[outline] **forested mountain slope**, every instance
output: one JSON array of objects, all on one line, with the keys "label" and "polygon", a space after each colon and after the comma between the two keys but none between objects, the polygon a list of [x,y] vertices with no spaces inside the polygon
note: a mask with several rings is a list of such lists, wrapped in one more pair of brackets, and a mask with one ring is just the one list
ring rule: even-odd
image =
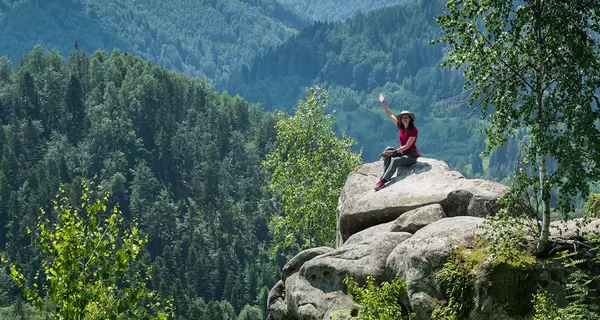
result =
[{"label": "forested mountain slope", "polygon": [[318,21],[337,21],[342,20],[351,16],[358,12],[365,12],[382,7],[403,3],[412,2],[416,0],[373,0],[369,1],[359,0],[277,0],[280,2],[289,6],[306,15],[313,20]]},{"label": "forested mountain slope", "polygon": [[[442,54],[442,47],[430,45],[430,41],[436,37],[439,29],[433,18],[441,12],[442,1],[422,1],[418,4],[404,5],[381,9],[365,15],[359,15],[342,23],[316,23],[290,39],[278,47],[255,59],[249,67],[244,67],[229,83],[230,88],[253,100],[258,100],[269,106],[282,105],[289,108],[294,105],[303,86],[315,82],[320,82],[347,87],[359,92],[370,91],[383,86],[386,82],[397,83],[407,82],[405,88],[411,91],[435,91],[442,92],[459,87],[461,78],[458,74],[453,80],[429,84],[424,77],[444,74],[438,67]],[[416,86],[415,81],[426,83],[426,88],[422,85]],[[280,84],[273,90],[273,84]]]},{"label": "forested mountain slope", "polygon": [[385,93],[390,107],[395,114],[406,108],[417,113],[417,124],[420,131],[418,145],[423,154],[447,161],[450,165],[467,174],[482,174],[484,164],[478,156],[484,146],[483,136],[477,133],[478,119],[477,114],[465,120],[469,112],[465,105],[468,96],[462,92],[463,79],[460,72],[439,68],[443,53],[443,46],[429,44],[439,36],[439,27],[434,19],[443,9],[444,1],[422,1],[380,9],[364,14],[359,14],[343,22],[319,23],[305,29],[278,47],[255,59],[249,67],[243,69],[229,81],[228,90],[233,93],[238,93],[248,100],[261,102],[266,108],[280,108],[291,110],[304,93],[303,87],[317,83],[329,90],[331,108],[327,111],[336,114],[339,130],[358,140],[366,161],[376,160],[385,146],[398,144],[397,129],[386,117],[378,100],[378,93]]},{"label": "forested mountain slope", "polygon": [[[275,114],[266,113],[238,98],[216,93],[201,80],[193,79],[151,64],[137,57],[117,51],[108,56],[104,51],[96,51],[91,58],[81,51],[73,51],[66,61],[55,51],[45,52],[37,45],[14,71],[6,59],[0,59],[0,223],[0,250],[19,265],[26,265],[25,275],[32,278],[39,262],[39,247],[30,245],[31,239],[26,230],[33,227],[42,208],[47,208],[63,182],[69,195],[76,193],[82,179],[93,179],[112,193],[112,201],[119,203],[128,224],[135,219],[150,240],[137,267],[153,266],[151,288],[158,291],[165,297],[173,297],[178,319],[233,319],[241,312],[259,314],[266,304],[267,286],[273,285],[278,268],[268,253],[270,247],[266,224],[274,210],[263,190],[264,178],[259,165],[274,139]],[[2,270],[0,277],[0,307],[15,303],[17,292]]]},{"label": "forested mountain slope", "polygon": [[111,50],[115,47],[133,53],[167,68],[179,70],[189,75],[211,79],[225,79],[232,71],[237,70],[255,56],[279,44],[309,23],[274,0],[174,0],[170,1],[110,0],[0,0],[0,55],[8,54],[14,61],[37,44],[43,44],[46,48],[57,47],[64,55],[70,50],[77,39],[79,47],[91,52],[96,49]]}]

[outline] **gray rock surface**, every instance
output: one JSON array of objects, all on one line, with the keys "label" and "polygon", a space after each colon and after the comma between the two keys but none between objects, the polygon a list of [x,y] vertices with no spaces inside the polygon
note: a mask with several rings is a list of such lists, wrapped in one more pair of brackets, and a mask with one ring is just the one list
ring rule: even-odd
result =
[{"label": "gray rock surface", "polygon": [[446,218],[446,216],[440,204],[432,204],[409,211],[403,214],[392,223],[390,231],[393,232],[405,232],[414,233],[426,226],[441,219]]},{"label": "gray rock surface", "polygon": [[285,281],[286,278],[292,274],[298,271],[301,266],[306,262],[320,255],[333,251],[335,249],[328,247],[316,247],[318,248],[313,248],[302,251],[295,256],[287,262],[283,269],[283,280]]},{"label": "gray rock surface", "polygon": [[377,192],[372,189],[381,175],[382,167],[382,161],[365,164],[349,175],[340,196],[338,206],[338,245],[340,245],[352,235],[369,227],[395,220],[402,214],[413,209],[432,204],[440,204],[446,216],[469,216],[484,217],[500,210],[496,200],[507,192],[508,188],[501,184],[485,180],[475,179],[466,179],[461,173],[451,170],[445,162],[433,159],[420,158],[416,165],[399,169],[396,177],[383,189]]},{"label": "gray rock surface", "polygon": [[285,302],[283,297],[284,287],[284,282],[280,279],[270,291],[267,300],[267,305],[268,315],[267,320],[284,320],[288,319],[288,315],[287,306]]},{"label": "gray rock surface", "polygon": [[345,289],[343,282],[344,277],[349,276],[360,282],[366,279],[366,275],[371,275],[377,280],[387,280],[385,271],[387,258],[394,248],[400,243],[411,237],[411,234],[403,232],[384,232],[376,235],[362,242],[353,244],[345,245],[335,250],[317,257],[305,263],[301,268],[299,273],[311,282],[313,286],[318,288],[325,292]]},{"label": "gray rock surface", "polygon": [[460,245],[465,246],[473,245],[478,235],[482,235],[484,231],[479,228],[484,219],[476,217],[453,217],[437,221],[419,230],[409,239],[401,243],[390,253],[386,265],[389,278],[399,277],[407,282],[409,300],[420,301],[412,306],[419,319],[426,319],[431,313],[432,302],[423,301],[423,296],[430,296],[436,298],[441,298],[433,279],[435,271],[440,270],[448,259],[454,248]]},{"label": "gray rock surface", "polygon": [[425,226],[431,223],[446,217],[441,206],[438,204],[433,204],[411,210],[404,213],[394,221],[373,226],[358,232],[350,236],[344,243],[346,245],[361,242],[377,234],[385,232],[406,232],[413,233]]},{"label": "gray rock surface", "polygon": [[331,314],[332,310],[352,310],[357,308],[354,303],[351,297],[343,293],[341,290],[325,292],[313,286],[304,276],[299,273],[295,273],[286,279],[285,283],[286,295],[285,300],[288,313],[291,319],[308,319],[313,320],[325,318],[326,314]]},{"label": "gray rock surface", "polygon": [[600,219],[596,219],[588,221],[587,222],[580,218],[567,221],[552,221],[550,224],[550,233],[552,237],[561,237],[568,238],[574,236],[580,236],[585,233],[593,233],[600,232]]},{"label": "gray rock surface", "polygon": [[394,224],[394,221],[386,223],[367,228],[350,236],[343,244],[346,245],[358,243],[366,240],[378,234],[386,232],[392,232],[391,230]]}]

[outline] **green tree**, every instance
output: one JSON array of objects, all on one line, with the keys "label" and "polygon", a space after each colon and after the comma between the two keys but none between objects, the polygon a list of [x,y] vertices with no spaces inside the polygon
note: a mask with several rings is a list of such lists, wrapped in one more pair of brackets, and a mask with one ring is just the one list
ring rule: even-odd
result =
[{"label": "green tree", "polygon": [[327,93],[317,87],[313,87],[308,90],[306,101],[300,101],[293,117],[287,117],[283,112],[279,114],[281,118],[276,125],[277,133],[277,145],[262,164],[271,175],[268,188],[281,202],[281,215],[273,218],[270,225],[276,244],[275,250],[284,249],[299,240],[301,246],[308,247],[318,245],[333,245],[335,240],[336,220],[336,207],[340,191],[349,172],[354,169],[361,163],[360,155],[349,150],[356,142],[345,136],[338,138],[333,129],[334,119],[323,111],[327,104]]},{"label": "green tree", "polygon": [[559,192],[558,209],[564,213],[572,211],[574,197],[579,193],[586,197],[589,191],[588,181],[600,179],[600,130],[595,124],[600,114],[594,104],[598,102],[596,91],[600,84],[600,69],[597,34],[600,30],[600,4],[596,1],[554,1],[540,0],[524,1],[485,0],[481,1],[447,1],[447,13],[436,18],[445,34],[437,42],[450,44],[451,50],[442,65],[457,68],[465,66],[466,87],[472,88],[469,104],[479,103],[485,116],[489,106],[493,107],[486,132],[488,139],[487,151],[502,145],[522,127],[528,131],[529,139],[522,144],[523,161],[528,166],[520,171],[515,190],[535,192],[542,204],[542,220],[537,251],[545,249],[548,241],[551,206],[551,192],[555,187]]},{"label": "green tree", "polygon": [[409,311],[401,303],[403,296],[407,294],[407,287],[405,282],[399,279],[395,279],[389,282],[386,281],[377,286],[375,280],[372,276],[367,276],[364,286],[360,286],[354,279],[346,277],[344,281],[348,289],[348,292],[361,307],[357,313],[352,319],[363,320],[400,320],[409,318]]},{"label": "green tree", "polygon": [[34,119],[39,119],[40,114],[40,110],[38,92],[35,87],[35,82],[33,77],[31,73],[27,70],[23,70],[18,76],[18,82],[19,106],[18,115],[28,116]]},{"label": "green tree", "polygon": [[255,306],[253,306],[246,304],[243,308],[237,318],[237,320],[257,320],[264,319],[262,311],[259,307]]},{"label": "green tree", "polygon": [[585,206],[585,210],[588,215],[592,217],[600,217],[600,194],[595,193],[591,195],[591,196],[588,200]]},{"label": "green tree", "polygon": [[71,75],[66,89],[65,102],[68,120],[65,122],[69,124],[66,130],[67,135],[69,139],[73,144],[77,144],[82,137],[85,126],[85,112],[84,97],[80,83],[80,81],[75,75]]},{"label": "green tree", "polygon": [[[66,197],[64,188],[60,189],[57,198],[52,201],[53,215],[49,217],[47,213],[42,209],[36,231],[38,242],[45,256],[42,261],[43,272],[38,272],[35,281],[30,285],[15,265],[10,265],[11,276],[22,289],[29,300],[41,311],[48,314],[54,319],[116,319],[122,316],[141,318],[167,319],[169,312],[169,305],[161,307],[156,294],[147,288],[140,272],[130,275],[130,267],[147,240],[140,237],[137,224],[132,224],[130,230],[123,230],[121,226],[123,222],[120,211],[116,205],[111,209],[107,208],[108,193],[96,197],[93,183],[82,182],[81,202],[74,203]],[[148,303],[145,307],[142,302]]]}]

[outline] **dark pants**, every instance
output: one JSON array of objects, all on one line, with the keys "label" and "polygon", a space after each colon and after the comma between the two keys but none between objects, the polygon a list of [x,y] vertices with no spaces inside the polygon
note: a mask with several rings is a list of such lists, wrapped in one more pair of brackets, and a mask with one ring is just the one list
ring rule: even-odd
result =
[{"label": "dark pants", "polygon": [[[418,161],[414,156],[410,155],[401,155],[403,156],[391,157],[384,157],[384,169],[383,180],[390,181],[392,177],[399,167],[404,167],[409,166],[414,164]],[[394,150],[394,147],[389,146],[384,150]]]}]

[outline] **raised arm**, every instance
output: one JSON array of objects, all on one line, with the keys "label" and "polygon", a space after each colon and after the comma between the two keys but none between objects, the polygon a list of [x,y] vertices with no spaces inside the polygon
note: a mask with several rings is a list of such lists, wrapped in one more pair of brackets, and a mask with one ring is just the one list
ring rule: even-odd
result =
[{"label": "raised arm", "polygon": [[393,114],[387,105],[385,100],[385,96],[382,94],[379,95],[379,100],[381,103],[388,117],[393,121],[396,126],[398,125],[397,120],[397,119]]}]

